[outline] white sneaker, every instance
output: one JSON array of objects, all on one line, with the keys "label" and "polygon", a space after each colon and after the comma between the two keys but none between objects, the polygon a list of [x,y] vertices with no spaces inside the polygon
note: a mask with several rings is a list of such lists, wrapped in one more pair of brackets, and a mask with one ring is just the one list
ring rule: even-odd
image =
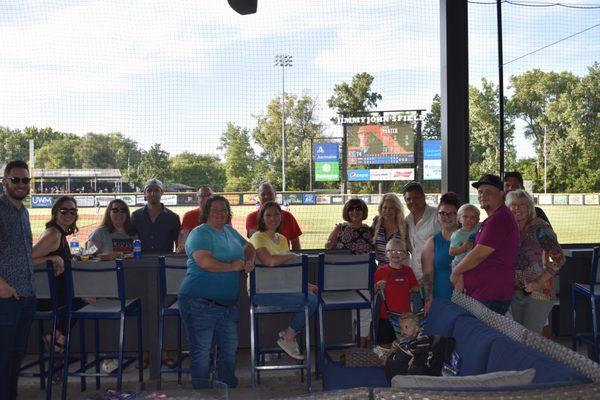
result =
[{"label": "white sneaker", "polygon": [[295,340],[293,341],[288,341],[282,338],[281,338],[277,340],[277,345],[291,357],[298,360],[304,360],[304,357],[300,352],[298,344]]},{"label": "white sneaker", "polygon": [[111,373],[118,368],[118,364],[117,360],[112,360],[106,359],[108,360],[103,360],[101,363],[101,372],[106,373]]}]

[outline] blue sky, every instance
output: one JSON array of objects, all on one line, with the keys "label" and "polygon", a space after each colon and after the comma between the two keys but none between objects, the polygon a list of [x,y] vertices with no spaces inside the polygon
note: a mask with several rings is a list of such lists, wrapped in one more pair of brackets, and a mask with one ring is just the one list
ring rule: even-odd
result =
[{"label": "blue sky", "polygon": [[[146,149],[156,142],[172,154],[186,150],[202,153],[218,153],[219,138],[228,121],[252,129],[255,124],[255,116],[263,113],[269,101],[282,93],[281,68],[273,67],[273,56],[283,53],[293,55],[293,67],[286,69],[286,92],[313,96],[319,105],[318,112],[328,134],[339,135],[340,129],[329,122],[332,112],[325,103],[336,83],[350,80],[355,73],[368,72],[375,76],[373,89],[383,95],[379,110],[429,108],[433,95],[439,92],[439,2],[432,0],[410,1],[318,1],[314,0],[258,1],[258,14],[240,17],[224,1],[105,1],[11,0],[0,3],[0,124],[12,128],[34,125],[78,134],[120,132],[135,139]],[[520,7],[504,4],[505,62],[600,23],[600,9],[571,9],[560,7]],[[600,56],[600,28],[596,28],[506,66],[505,77],[534,68],[559,71],[568,70],[581,76]],[[470,31],[470,80],[476,85],[483,76],[497,83],[497,62],[495,5],[471,3],[469,9]],[[531,144],[518,134],[515,141],[519,157],[532,155]],[[600,5],[599,0],[562,3]]]}]

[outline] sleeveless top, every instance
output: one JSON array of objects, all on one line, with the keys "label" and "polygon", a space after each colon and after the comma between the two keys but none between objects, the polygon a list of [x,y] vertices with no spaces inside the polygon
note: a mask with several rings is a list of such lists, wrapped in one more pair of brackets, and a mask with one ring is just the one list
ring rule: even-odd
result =
[{"label": "sleeveless top", "polygon": [[67,240],[67,234],[60,226],[55,224],[55,225],[51,226],[55,228],[60,232],[61,237],[60,238],[60,242],[59,247],[55,250],[47,254],[47,256],[52,256],[57,255],[62,258],[65,262],[71,258],[70,246]]},{"label": "sleeveless top", "polygon": [[434,241],[434,271],[433,294],[433,298],[439,298],[450,299],[452,294],[453,289],[450,281],[451,267],[451,262],[453,257],[449,255],[450,241],[444,238],[441,231],[433,235]]},{"label": "sleeveless top", "polygon": [[368,253],[372,248],[371,242],[372,238],[371,228],[364,223],[359,229],[354,229],[347,223],[342,223],[338,225],[340,231],[336,239],[336,249],[348,249],[354,254]]}]

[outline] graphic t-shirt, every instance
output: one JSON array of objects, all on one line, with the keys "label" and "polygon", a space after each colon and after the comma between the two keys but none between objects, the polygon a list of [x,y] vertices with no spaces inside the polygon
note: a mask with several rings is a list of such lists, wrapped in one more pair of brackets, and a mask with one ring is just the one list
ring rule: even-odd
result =
[{"label": "graphic t-shirt", "polygon": [[[376,270],[374,279],[375,283],[382,280],[386,281],[384,292],[386,299],[387,306],[391,312],[402,313],[411,312],[410,297],[410,291],[419,285],[417,280],[411,267],[405,265],[398,269],[391,268],[388,264],[380,267]],[[379,319],[385,319],[388,315],[385,306],[382,301],[380,309]]]}]

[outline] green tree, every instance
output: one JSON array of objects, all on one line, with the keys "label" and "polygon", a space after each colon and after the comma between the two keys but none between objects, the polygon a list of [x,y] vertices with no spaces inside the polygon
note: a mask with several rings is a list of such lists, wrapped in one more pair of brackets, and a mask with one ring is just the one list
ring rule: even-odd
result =
[{"label": "green tree", "polygon": [[226,180],[225,191],[243,191],[250,190],[253,186],[253,182],[256,159],[255,153],[250,142],[250,135],[248,129],[237,126],[228,121],[227,126],[221,137],[221,149],[225,150],[225,160],[224,165]]},{"label": "green tree", "polygon": [[0,126],[0,164],[4,164],[14,160],[23,160],[28,161],[29,158],[27,137],[18,129],[13,130],[7,127]]},{"label": "green tree", "polygon": [[[491,173],[498,174],[499,164],[499,137],[498,133],[499,117],[498,88],[492,83],[483,78],[481,91],[474,86],[469,86],[469,103],[470,163],[470,179],[478,179],[482,174]],[[505,117],[505,169],[510,170],[516,167],[516,154],[513,143],[514,125],[514,118],[508,113]]]},{"label": "green tree", "polygon": [[[310,141],[322,137],[323,127],[316,117],[316,102],[309,96],[305,95],[299,98],[295,95],[286,95],[285,108],[286,178],[286,190],[307,190],[309,185]],[[259,176],[281,188],[281,159],[282,155],[281,138],[281,98],[275,97],[267,107],[266,114],[257,117],[257,124],[252,134],[254,140],[263,150],[260,156],[261,162],[258,166]]]},{"label": "green tree", "polygon": [[76,136],[69,136],[59,139],[45,141],[42,147],[36,151],[35,162],[36,160],[36,168],[60,169],[65,168],[81,168],[80,160],[77,159],[78,153],[75,149],[79,149],[82,139]]},{"label": "green tree", "polygon": [[218,157],[210,155],[201,155],[188,152],[184,152],[170,158],[170,180],[173,182],[182,183],[197,189],[203,185],[207,185],[211,186],[213,190],[219,192],[224,190],[226,182],[225,167],[220,161]]},{"label": "green tree", "polygon": [[[364,72],[354,76],[350,84],[345,82],[335,85],[333,96],[329,98],[327,102],[329,107],[335,110],[338,114],[351,115],[356,113],[365,112],[377,106],[377,102],[382,99],[382,95],[371,90],[371,86],[375,78],[368,73]],[[349,182],[348,185],[349,190],[354,193],[371,193],[375,191],[378,183],[374,182]],[[337,118],[332,118],[333,123],[337,123]]]},{"label": "green tree", "polygon": [[525,122],[524,134],[528,138],[532,139],[537,156],[536,165],[536,180],[540,180],[540,165],[543,158],[543,145],[544,131],[549,127],[549,121],[546,112],[547,108],[559,100],[559,98],[569,93],[578,85],[579,79],[570,72],[545,72],[538,69],[534,69],[517,76],[512,76],[510,80],[514,93],[507,105],[507,112],[515,116]]},{"label": "green tree", "polygon": [[[367,111],[372,108],[376,107],[378,101],[382,99],[382,95],[371,90],[371,86],[374,80],[373,76],[365,72],[354,75],[350,84],[343,82],[334,86],[334,95],[328,99],[327,103],[330,108],[335,109],[338,114],[350,114]],[[334,117],[333,122],[338,121]]]},{"label": "green tree", "polygon": [[430,110],[427,114],[424,121],[423,130],[423,137],[426,139],[441,139],[441,99],[439,95],[435,94],[431,105]]},{"label": "green tree", "polygon": [[580,79],[573,89],[559,95],[556,100],[549,103],[544,114],[544,118],[547,122],[549,190],[563,192],[588,192],[600,190],[600,64],[596,63],[588,69],[588,75]]},{"label": "green tree", "polygon": [[141,185],[145,181],[152,178],[157,178],[165,183],[167,178],[169,177],[169,153],[162,149],[159,143],[153,145],[148,152],[144,152],[138,168],[138,181]]},{"label": "green tree", "polygon": [[81,139],[81,143],[74,149],[78,163],[81,168],[99,168],[103,169],[112,168],[116,168],[115,152],[117,149],[110,146],[109,136],[102,134],[88,133]]},{"label": "green tree", "polygon": [[108,136],[108,146],[114,151],[114,167],[120,169],[121,172],[126,179],[132,182],[137,181],[137,171],[136,167],[141,162],[142,156],[142,152],[139,145],[136,141],[123,136],[121,133],[110,133]]}]

